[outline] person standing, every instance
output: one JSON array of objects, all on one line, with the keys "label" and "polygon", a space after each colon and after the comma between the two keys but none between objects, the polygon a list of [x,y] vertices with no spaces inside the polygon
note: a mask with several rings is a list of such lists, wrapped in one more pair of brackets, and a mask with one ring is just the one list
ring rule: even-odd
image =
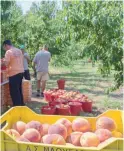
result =
[{"label": "person standing", "polygon": [[[36,65],[35,63],[35,69],[33,66],[34,70],[34,77],[37,78]],[[39,51],[40,51],[44,48],[41,47],[39,47]]]},{"label": "person standing", "polygon": [[4,60],[4,64],[6,64],[9,78],[9,84],[11,99],[12,97],[13,106],[23,106],[24,104],[23,100],[22,87],[22,82],[24,70],[23,63],[23,55],[20,49],[14,47],[11,42],[10,40],[5,40],[3,43],[3,47],[5,51],[6,51]]},{"label": "person standing", "polygon": [[[49,79],[48,68],[49,63],[51,56],[50,52],[48,51],[48,47],[45,45],[44,45],[42,50],[38,51],[35,56],[33,60],[33,67],[35,72],[35,66],[36,64],[37,79],[37,96],[40,96],[40,92],[41,93],[41,97],[44,97],[44,94],[43,93],[45,89],[46,85],[46,81]],[[41,84],[42,82],[42,86]],[[40,91],[41,88],[41,92]]]},{"label": "person standing", "polygon": [[23,45],[21,45],[20,48],[22,52],[24,58],[23,62],[24,68],[24,77],[26,80],[30,80],[30,74],[29,70],[28,65],[30,61],[30,58],[28,54],[25,50],[25,46]]}]

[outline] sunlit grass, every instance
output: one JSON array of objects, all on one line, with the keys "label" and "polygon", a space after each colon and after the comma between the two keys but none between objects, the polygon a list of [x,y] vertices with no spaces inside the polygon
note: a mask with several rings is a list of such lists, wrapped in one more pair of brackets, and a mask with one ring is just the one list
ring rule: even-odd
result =
[{"label": "sunlit grass", "polygon": [[[122,92],[119,91],[121,90],[118,90],[109,94],[109,96],[106,92],[107,90],[111,85],[113,81],[112,75],[108,77],[104,77],[104,79],[99,72],[97,70],[97,65],[94,66],[96,67],[92,67],[92,64],[90,63],[83,64],[82,61],[76,61],[75,65],[71,67],[72,66],[66,67],[54,67],[50,65],[50,79],[47,83],[47,88],[45,89],[50,89],[57,88],[57,80],[61,78],[64,78],[66,81],[66,87],[65,85],[66,90],[72,90],[77,91],[77,90],[84,94],[86,94],[89,98],[93,100],[93,106],[97,108],[97,110],[102,110],[102,112],[109,109],[122,109],[123,107],[123,101]],[[36,85],[34,82],[33,89],[35,92],[36,90]]]}]

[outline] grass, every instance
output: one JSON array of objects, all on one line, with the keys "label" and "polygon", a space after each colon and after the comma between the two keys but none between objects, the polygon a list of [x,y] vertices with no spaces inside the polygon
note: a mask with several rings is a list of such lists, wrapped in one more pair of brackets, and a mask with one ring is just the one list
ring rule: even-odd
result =
[{"label": "grass", "polygon": [[[52,67],[54,66],[50,65],[50,79],[47,83],[47,85],[46,89],[50,89],[57,88],[57,80],[61,78],[64,78],[66,81],[66,90],[77,90],[81,92],[82,93],[86,94],[89,98],[93,100],[93,112],[91,113],[81,113],[81,115],[90,116],[95,116],[109,109],[123,109],[123,95],[121,89],[113,92],[108,95],[106,92],[107,89],[111,86],[113,81],[113,77],[111,76],[110,76],[106,78],[105,77],[103,78],[98,71],[97,65],[96,64],[93,68],[91,63],[85,63],[81,60],[77,60],[74,65],[69,67]],[[43,100],[35,98],[34,96],[36,91],[36,81],[34,81],[32,86],[33,90],[33,95],[32,100],[34,100],[26,105],[36,112],[39,113],[41,112],[41,106],[45,104],[44,103]]]},{"label": "grass", "polygon": [[[121,90],[121,89],[111,93],[109,95],[106,93],[107,89],[111,86],[113,81],[113,77],[111,76],[110,76],[106,78],[104,76],[104,79],[98,71],[98,68],[96,64],[93,68],[91,63],[85,63],[81,60],[77,60],[74,65],[69,67],[52,67],[54,66],[50,65],[50,80],[48,81],[46,89],[50,89],[57,88],[57,80],[61,78],[64,78],[66,81],[66,90],[77,90],[84,94],[88,95],[89,98],[93,100],[93,112],[91,113],[81,113],[81,115],[90,116],[95,116],[109,109],[122,109],[123,107],[123,96]],[[35,111],[40,114],[40,110],[36,107],[35,109],[34,105],[35,104],[34,102],[33,107],[29,106],[30,107]],[[36,84],[34,84],[33,87],[33,91],[36,92]],[[36,104],[35,106],[40,106],[41,108],[42,104],[42,102],[40,105]]]},{"label": "grass", "polygon": [[65,78],[66,82],[66,89],[69,90],[79,90],[80,92],[85,94],[89,96],[94,102],[94,106],[104,111],[108,109],[123,109],[123,95],[121,91],[121,89],[113,92],[108,95],[106,92],[108,88],[112,85],[113,79],[112,75],[106,78],[104,76],[104,79],[98,71],[97,65],[96,64],[93,68],[91,63],[85,63],[84,65],[84,62],[79,60],[78,62],[77,60],[73,66],[74,67],[68,68],[70,67],[60,68],[50,67],[50,75],[51,73],[50,79],[47,85],[47,89],[51,89],[57,87],[57,85],[56,81],[61,78]]}]

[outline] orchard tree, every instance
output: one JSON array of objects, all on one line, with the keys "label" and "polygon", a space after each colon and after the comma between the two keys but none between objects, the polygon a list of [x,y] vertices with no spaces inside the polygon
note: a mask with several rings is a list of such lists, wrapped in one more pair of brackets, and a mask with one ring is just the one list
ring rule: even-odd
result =
[{"label": "orchard tree", "polygon": [[[23,25],[23,20],[22,11],[20,7],[18,6],[17,5],[15,1],[1,1],[1,40],[2,42],[7,39],[10,39],[14,45],[18,46],[21,42],[22,44],[23,38],[23,32],[24,34]],[[2,49],[2,56],[4,55],[4,51]]]},{"label": "orchard tree", "polygon": [[123,63],[122,65],[123,50],[122,46],[123,44],[122,37],[123,39],[123,34],[122,30],[123,24],[123,1],[84,1],[80,2],[72,2],[70,6],[69,7],[68,19],[68,23],[74,30],[73,36],[74,36],[76,41],[80,41],[84,44],[84,48],[83,50],[85,54],[86,55],[93,58],[95,62],[96,62],[98,57],[101,62],[101,66],[99,68],[99,69],[104,76],[114,73],[115,84],[113,88],[118,88],[122,85],[123,81]]},{"label": "orchard tree", "polygon": [[81,58],[83,59],[84,56],[89,57],[94,61],[99,61],[100,63],[99,70],[103,76],[107,76],[114,73],[114,78],[115,84],[114,88],[118,88],[122,85],[123,81],[123,75],[122,77],[123,69],[122,59],[123,55],[123,50],[122,46],[123,42],[122,40],[123,36],[122,25],[123,27],[123,1],[73,1],[67,0],[69,1],[63,1],[62,9],[58,9],[55,1],[42,1],[38,3],[33,3],[29,11],[25,14],[23,14],[21,8],[17,5],[15,1],[1,1],[1,40],[11,39],[13,43],[17,46],[20,44],[24,43],[29,51],[32,59],[40,47],[45,43],[49,45],[49,49],[52,53],[54,58],[54,65],[68,65],[76,59]]}]

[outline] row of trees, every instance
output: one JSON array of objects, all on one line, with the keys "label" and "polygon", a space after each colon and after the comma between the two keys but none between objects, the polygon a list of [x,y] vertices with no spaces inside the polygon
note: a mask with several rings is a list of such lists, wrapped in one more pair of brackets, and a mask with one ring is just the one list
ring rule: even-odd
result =
[{"label": "row of trees", "polygon": [[115,88],[119,88],[123,82],[123,75],[122,77],[123,69],[122,59],[123,55],[123,50],[122,46],[123,42],[122,40],[123,36],[122,25],[123,27],[123,1],[76,1],[62,1],[62,9],[58,9],[56,1],[42,1],[39,3],[33,3],[29,11],[24,15],[20,7],[13,1],[2,1],[1,4],[2,15],[1,20],[2,24],[2,28],[1,32],[2,36],[2,40],[7,39],[11,39],[14,44],[18,46],[20,44],[24,43],[27,47],[32,58],[39,48],[39,46],[46,42],[49,46],[49,49],[53,55],[55,60],[54,64],[58,65],[61,64],[67,65],[73,60],[86,56],[92,58],[92,60],[96,61],[100,60],[101,64],[99,68],[100,72],[105,76],[106,76],[112,73],[114,74],[115,84]]}]

